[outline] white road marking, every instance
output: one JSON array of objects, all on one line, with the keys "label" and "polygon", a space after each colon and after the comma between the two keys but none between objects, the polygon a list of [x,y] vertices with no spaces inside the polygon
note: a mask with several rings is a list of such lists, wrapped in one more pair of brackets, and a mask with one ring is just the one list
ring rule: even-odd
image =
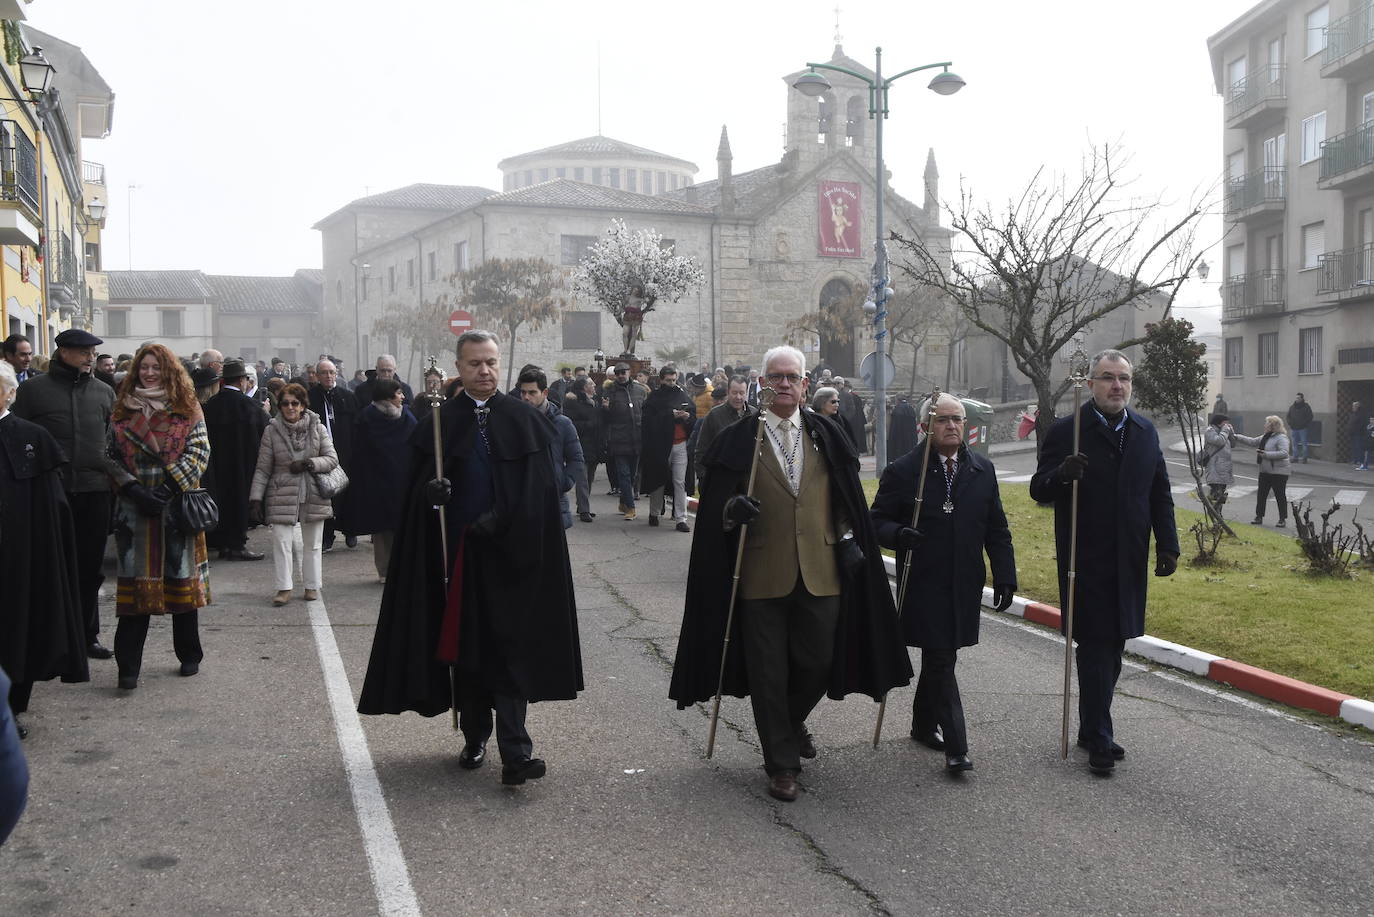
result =
[{"label": "white road marking", "polygon": [[1367,494],[1366,490],[1345,489],[1337,492],[1333,497],[1334,501],[1344,507],[1360,506]]},{"label": "white road marking", "polygon": [[1196,488],[1195,484],[1183,484],[1179,485],[1175,485],[1171,487],[1171,492],[1176,495],[1186,494],[1188,493],[1195,492]]},{"label": "white road marking", "polygon": [[1306,497],[1312,493],[1313,488],[1307,487],[1290,488],[1286,492],[1288,499],[1294,501],[1300,500]]},{"label": "white road marking", "polygon": [[1229,487],[1227,493],[1229,498],[1233,498],[1247,496],[1256,492],[1258,488],[1255,486],[1242,485]]},{"label": "white road marking", "polygon": [[380,913],[389,917],[418,917],[421,913],[404,858],[356,710],[353,696],[324,603],[317,600],[307,603],[339,744],[350,786]]},{"label": "white road marking", "polygon": [[1015,474],[1000,478],[1000,480],[1007,483],[1024,483],[1029,482],[1032,478],[1034,474]]}]

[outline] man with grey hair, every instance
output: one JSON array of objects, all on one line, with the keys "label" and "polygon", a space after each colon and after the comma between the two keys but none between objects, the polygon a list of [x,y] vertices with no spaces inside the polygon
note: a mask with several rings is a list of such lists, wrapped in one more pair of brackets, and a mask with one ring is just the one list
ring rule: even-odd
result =
[{"label": "man with grey hair", "polygon": [[1054,504],[1061,609],[1068,606],[1072,481],[1079,481],[1074,629],[1080,691],[1078,745],[1089,752],[1089,770],[1100,775],[1110,774],[1126,752],[1115,740],[1110,710],[1126,640],[1144,634],[1150,534],[1154,535],[1156,550],[1155,576],[1173,575],[1180,552],[1167,469],[1155,428],[1149,421],[1128,409],[1132,383],[1132,364],[1122,352],[1108,349],[1094,356],[1090,364],[1090,398],[1079,411],[1080,452],[1072,453],[1075,417],[1059,418],[1050,426],[1041,448],[1037,470],[1030,483],[1030,495],[1037,503]]},{"label": "man with grey hair", "polygon": [[403,403],[407,405],[414,405],[413,391],[409,385],[397,377],[397,365],[395,357],[390,354],[382,354],[377,358],[374,371],[369,374],[369,378],[355,387],[353,391],[358,403],[360,411],[373,402],[372,383],[375,379],[396,379],[400,385],[403,396]]},{"label": "man with grey hair", "polygon": [[[731,424],[717,436],[704,457],[705,471],[690,562],[682,628],[669,692],[680,708],[712,698],[722,675],[724,693],[750,697],[762,748],[770,796],[788,802],[796,800],[801,760],[817,753],[804,721],[823,695],[838,699],[858,691],[880,699],[890,688],[909,683],[912,669],[899,633],[892,596],[859,478],[857,453],[835,420],[802,409],[808,384],[803,354],[791,347],[776,347],[764,355],[764,379],[776,391],[768,410]],[[731,626],[739,630],[720,666],[735,574],[739,575],[738,607]],[[744,537],[743,561],[735,571],[740,537]]]}]

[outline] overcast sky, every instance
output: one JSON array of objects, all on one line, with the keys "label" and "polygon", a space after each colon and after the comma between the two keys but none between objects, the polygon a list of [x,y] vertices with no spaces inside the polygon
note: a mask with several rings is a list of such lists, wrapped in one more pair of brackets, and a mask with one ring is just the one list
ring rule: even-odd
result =
[{"label": "overcast sky", "polygon": [[[706,0],[693,4],[525,2],[289,0],[254,5],[163,0],[38,0],[26,7],[30,24],[80,46],[117,94],[111,136],[85,144],[84,158],[105,163],[110,194],[104,249],[107,269],[201,269],[212,273],[279,274],[321,265],[320,243],[312,223],[355,198],[417,181],[501,187],[496,163],[507,156],[598,133],[639,145],[696,162],[698,182],[716,178],[715,153],[722,123],[729,128],[736,173],[776,162],[782,154],[786,75],[832,55],[836,0],[759,4]],[[1221,173],[1221,101],[1213,87],[1205,39],[1253,6],[1252,0],[1159,0],[1147,5],[1081,0],[904,3],[840,0],[839,27],[846,54],[872,67],[874,46],[883,45],[885,73],[947,59],[969,85],[953,97],[936,96],[918,74],[893,85],[884,146],[896,190],[919,202],[926,149],[935,147],[944,199],[956,195],[961,178],[979,199],[1006,200],[1041,167],[1074,173],[1088,146],[1118,140],[1130,154],[1138,193],[1160,194],[1180,207]],[[1219,312],[1218,273],[1184,289],[1181,314],[1209,327]],[[1210,243],[1220,237],[1221,220],[1213,217],[1201,235]]]}]

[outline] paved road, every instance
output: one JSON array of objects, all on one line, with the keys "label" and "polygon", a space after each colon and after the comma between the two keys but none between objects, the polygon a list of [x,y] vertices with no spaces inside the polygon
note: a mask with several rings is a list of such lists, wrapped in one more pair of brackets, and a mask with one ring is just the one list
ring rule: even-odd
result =
[{"label": "paved road", "polygon": [[[577,702],[533,706],[529,724],[550,775],[519,790],[501,788],[495,766],[468,773],[455,766],[459,741],[443,717],[353,718],[349,711],[365,668],[379,592],[365,548],[327,555],[324,602],[273,609],[268,564],[217,564],[214,606],[204,613],[206,659],[199,677],[179,679],[165,623],[154,624],[140,688],[120,694],[111,663],[95,663],[93,684],[38,686],[26,745],[34,775],[29,812],[0,857],[0,914],[352,914],[390,913],[879,913],[1370,914],[1374,905],[1374,745],[1171,674],[1128,666],[1115,713],[1129,757],[1110,780],[1091,777],[1080,752],[1057,757],[1061,644],[1041,630],[996,615],[985,617],[982,645],[963,654],[961,673],[976,770],[962,780],[945,777],[941,758],[904,737],[912,690],[894,691],[884,742],[870,747],[875,705],[866,699],[823,703],[811,721],[821,753],[802,775],[806,793],[790,806],[767,797],[748,702],[727,698],[715,759],[705,761],[706,710],[677,711],[665,698],[691,537],[610,515],[611,499],[597,498],[598,521],[570,531],[588,689]],[[331,677],[339,691],[337,727],[329,696]]]}]

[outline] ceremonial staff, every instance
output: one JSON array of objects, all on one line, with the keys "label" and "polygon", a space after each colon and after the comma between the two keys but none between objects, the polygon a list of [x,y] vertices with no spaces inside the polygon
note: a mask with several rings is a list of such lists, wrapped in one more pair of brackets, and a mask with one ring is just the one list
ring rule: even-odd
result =
[{"label": "ceremonial staff", "polygon": [[[911,528],[917,530],[923,501],[923,497],[933,436],[933,421],[937,401],[941,393],[937,386],[932,391],[929,397],[929,407],[926,413],[926,435],[912,518]],[[907,585],[910,573],[913,550],[909,550],[906,555],[899,583],[897,602],[897,617],[901,617]],[[873,738],[873,748],[878,747],[885,714],[886,693],[880,702]]]},{"label": "ceremonial staff", "polygon": [[[433,433],[436,479],[444,479],[440,408],[445,400],[442,391],[446,375],[437,365],[437,356],[429,356],[430,366],[425,370],[426,390],[423,396],[429,401]],[[450,580],[446,516],[446,506],[442,503],[434,507],[438,510],[442,557],[441,564],[444,580],[446,602]],[[452,725],[455,730],[459,730],[459,710],[456,680],[456,666],[449,665]],[[437,385],[430,384],[437,377]]]},{"label": "ceremonial staff", "polygon": [[[1080,479],[1076,477],[1071,483],[1070,532],[1069,556],[1067,574],[1067,598],[1065,612],[1065,644],[1061,744],[1061,759],[1068,758],[1069,738],[1070,695],[1073,658],[1073,634],[1074,622],[1079,491]],[[1068,380],[1074,387],[1073,440],[1072,454],[1076,456],[1080,450],[1081,420],[1081,399],[1082,387],[1088,380],[1086,372],[1086,355],[1076,350],[1071,357],[1071,372]]]},{"label": "ceremonial staff", "polygon": [[[730,597],[727,614],[718,683],[713,702],[706,755],[708,759],[712,757],[717,726],[727,657],[740,578],[748,524],[739,525],[739,536]],[[768,410],[775,395],[774,389],[765,386],[760,388],[758,395],[759,409],[754,447],[745,497],[752,498],[763,441],[765,421],[762,415]]]}]

